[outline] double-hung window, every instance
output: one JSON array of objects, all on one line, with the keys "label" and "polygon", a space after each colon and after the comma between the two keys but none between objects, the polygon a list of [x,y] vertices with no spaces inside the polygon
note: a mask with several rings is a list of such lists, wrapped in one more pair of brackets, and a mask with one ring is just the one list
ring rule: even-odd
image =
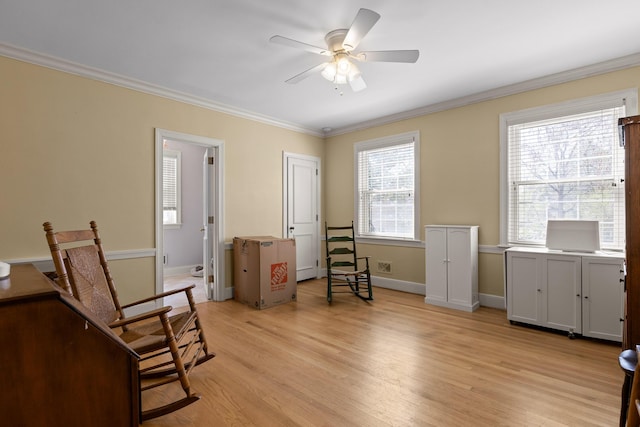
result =
[{"label": "double-hung window", "polygon": [[359,143],[354,145],[355,173],[355,197],[356,235],[360,237],[412,240],[418,239],[419,233],[419,187],[419,132],[413,132]]},{"label": "double-hung window", "polygon": [[181,152],[164,148],[163,153],[163,219],[163,225],[176,226],[181,224],[181,185],[180,181],[181,173]]},{"label": "double-hung window", "polygon": [[624,249],[625,232],[624,187],[624,149],[619,144],[617,119],[628,113],[626,106],[633,103],[632,110],[637,104],[636,91],[624,91],[552,106],[537,108],[501,115],[501,153],[502,157],[501,184],[501,245],[545,245],[547,221],[552,219],[599,220],[601,247],[609,249]]}]

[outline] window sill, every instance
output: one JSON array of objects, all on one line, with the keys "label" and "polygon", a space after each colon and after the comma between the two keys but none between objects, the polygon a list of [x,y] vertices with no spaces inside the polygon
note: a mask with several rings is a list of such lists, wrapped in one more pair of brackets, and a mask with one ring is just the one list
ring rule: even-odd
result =
[{"label": "window sill", "polygon": [[357,243],[377,245],[394,246],[413,247],[417,247],[424,248],[425,246],[424,242],[419,240],[405,239],[384,238],[380,237],[368,237],[356,236],[356,241]]},{"label": "window sill", "polygon": [[180,229],[182,225],[181,223],[176,223],[178,224],[163,224],[163,228],[166,230],[175,229]]}]

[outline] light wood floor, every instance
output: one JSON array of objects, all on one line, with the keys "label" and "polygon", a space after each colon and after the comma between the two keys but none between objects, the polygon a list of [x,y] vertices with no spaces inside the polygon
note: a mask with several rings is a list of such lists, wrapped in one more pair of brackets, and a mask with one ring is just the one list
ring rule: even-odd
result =
[{"label": "light wood floor", "polygon": [[[252,309],[234,301],[202,303],[198,305],[210,347],[217,353],[217,357],[194,369],[190,377],[193,389],[203,395],[201,400],[172,414],[145,422],[144,426],[555,426],[614,426],[618,424],[620,391],[623,377],[617,362],[620,345],[584,339],[570,340],[564,335],[509,324],[504,311],[482,307],[473,314],[426,305],[423,296],[376,288],[374,292],[375,301],[368,304],[349,294],[336,295],[331,306],[325,301],[325,281],[309,281],[298,284],[298,301],[260,311]],[[143,395],[143,404],[157,404],[169,395],[179,396],[180,389],[176,386],[164,394],[154,390]]]}]

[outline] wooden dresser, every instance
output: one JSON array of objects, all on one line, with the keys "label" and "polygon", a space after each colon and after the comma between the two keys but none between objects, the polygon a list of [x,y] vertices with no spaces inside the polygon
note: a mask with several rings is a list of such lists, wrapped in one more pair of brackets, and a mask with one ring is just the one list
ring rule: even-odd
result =
[{"label": "wooden dresser", "polygon": [[625,148],[625,198],[626,240],[626,287],[625,318],[623,344],[623,349],[635,349],[636,345],[640,344],[640,227],[638,221],[640,217],[640,116],[633,116],[620,119],[619,124]]},{"label": "wooden dresser", "polygon": [[0,424],[10,426],[139,426],[140,400],[138,374],[138,357],[107,327],[64,291],[54,285],[32,265],[13,265],[9,279],[0,280],[0,366],[3,370],[0,391]]}]

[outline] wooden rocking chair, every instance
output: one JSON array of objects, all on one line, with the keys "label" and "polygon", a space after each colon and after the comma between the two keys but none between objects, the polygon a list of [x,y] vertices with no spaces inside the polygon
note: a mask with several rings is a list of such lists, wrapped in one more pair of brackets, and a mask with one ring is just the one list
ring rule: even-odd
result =
[{"label": "wooden rocking chair", "polygon": [[[56,270],[55,281],[117,333],[140,357],[140,380],[149,380],[140,385],[140,392],[176,381],[180,382],[186,396],[166,405],[142,411],[140,416],[143,421],[163,415],[184,407],[200,399],[200,395],[191,391],[188,375],[195,366],[212,358],[216,355],[209,351],[197,313],[192,293],[194,285],[156,295],[130,304],[120,305],[116,291],[102,247],[101,241],[95,221],[91,221],[91,230],[54,232],[51,224],[47,221],[43,225]],[[170,305],[129,317],[125,316],[124,309],[178,293],[184,293],[190,306],[187,311],[169,315],[172,310]]]},{"label": "wooden rocking chair", "polygon": [[[327,301],[331,303],[333,293],[352,293],[366,301],[373,300],[373,293],[369,265],[369,257],[357,257],[354,227],[353,222],[348,226],[337,226],[329,227],[325,221],[326,249],[327,279]],[[342,291],[334,291],[333,287],[348,287],[348,290]],[[358,268],[360,263],[364,268]]]}]

